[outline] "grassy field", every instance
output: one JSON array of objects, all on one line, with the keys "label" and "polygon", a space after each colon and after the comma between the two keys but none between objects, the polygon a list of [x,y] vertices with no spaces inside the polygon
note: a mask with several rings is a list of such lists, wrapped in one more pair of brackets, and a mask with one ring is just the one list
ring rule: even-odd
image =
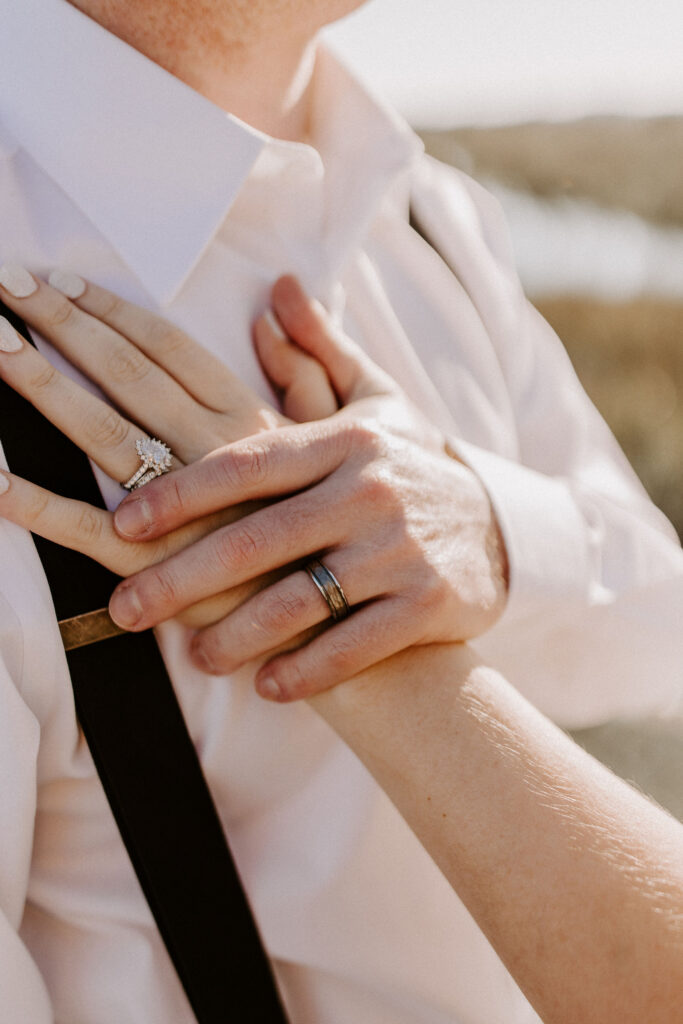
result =
[{"label": "grassy field", "polygon": [[475,176],[492,176],[504,183],[544,197],[573,196],[591,199],[602,205],[626,209],[659,223],[683,226],[683,116],[646,119],[610,117],[559,123],[536,123],[488,128],[463,128],[450,131],[421,133],[428,151],[438,158],[461,167]]},{"label": "grassy field", "polygon": [[587,298],[564,296],[536,298],[535,304],[561,337],[585,388],[609,424],[654,501],[671,519],[683,540],[683,303],[642,298],[623,303],[609,303]]}]

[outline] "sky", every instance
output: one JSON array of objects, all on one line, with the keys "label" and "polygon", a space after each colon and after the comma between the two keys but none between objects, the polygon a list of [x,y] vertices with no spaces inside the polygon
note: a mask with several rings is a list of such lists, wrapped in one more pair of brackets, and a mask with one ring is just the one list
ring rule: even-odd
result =
[{"label": "sky", "polygon": [[444,127],[480,123],[507,123],[532,119],[563,119],[603,113],[642,115],[683,112],[683,0],[469,0],[373,0],[327,31],[330,41],[347,62],[419,127]]}]

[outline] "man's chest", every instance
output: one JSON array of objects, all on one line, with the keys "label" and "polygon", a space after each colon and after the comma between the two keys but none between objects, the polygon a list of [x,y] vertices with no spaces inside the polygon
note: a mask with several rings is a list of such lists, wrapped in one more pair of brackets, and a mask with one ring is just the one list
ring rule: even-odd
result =
[{"label": "man's chest", "polygon": [[[466,291],[440,257],[397,213],[380,212],[359,245],[342,255],[317,217],[299,226],[289,220],[286,230],[272,229],[267,219],[245,224],[238,208],[230,213],[167,303],[149,293],[113,244],[92,224],[74,201],[20,151],[0,161],[0,210],[3,226],[0,259],[20,262],[36,273],[47,275],[54,266],[74,271],[174,321],[230,367],[250,387],[271,398],[252,345],[251,325],[267,304],[271,285],[281,273],[293,273],[337,315],[344,329],[399,381],[408,394],[444,431],[453,432],[468,441],[510,455],[515,426],[507,402],[506,386],[488,331]],[[151,229],[144,223],[132,226],[143,235]],[[122,219],[127,217],[124,195],[120,201]],[[159,239],[158,258],[163,259],[163,241]],[[154,252],[153,239],[146,238],[148,251]]]}]

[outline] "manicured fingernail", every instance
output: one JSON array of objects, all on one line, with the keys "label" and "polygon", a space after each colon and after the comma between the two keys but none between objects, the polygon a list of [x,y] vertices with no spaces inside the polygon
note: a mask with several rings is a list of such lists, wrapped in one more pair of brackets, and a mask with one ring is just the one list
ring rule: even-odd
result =
[{"label": "manicured fingernail", "polygon": [[143,610],[134,586],[123,586],[115,592],[111,599],[109,608],[110,614],[115,623],[125,629],[130,629],[142,618]]},{"label": "manicured fingernail", "polygon": [[148,532],[152,524],[152,511],[149,502],[142,498],[136,498],[123,503],[117,508],[114,514],[114,520],[116,529],[119,534],[126,537],[138,537]]},{"label": "manicured fingernail", "polygon": [[49,285],[54,288],[70,299],[78,299],[83,295],[86,289],[86,283],[81,277],[74,273],[56,268],[50,274],[48,280]]},{"label": "manicured fingernail", "polygon": [[38,284],[31,274],[23,267],[17,264],[11,263],[6,263],[0,267],[0,285],[13,296],[16,298],[24,298],[33,294],[38,289]]},{"label": "manicured fingernail", "polygon": [[0,494],[3,494],[9,490],[10,486],[10,479],[4,474],[0,472]]},{"label": "manicured fingernail", "polygon": [[0,316],[0,351],[8,353],[19,351],[23,346],[23,342],[21,338],[9,322],[5,317]]},{"label": "manicured fingernail", "polygon": [[272,311],[269,309],[263,314],[263,318],[268,325],[273,335],[281,341],[287,341],[288,339],[284,330]]},{"label": "manicured fingernail", "polygon": [[278,701],[282,699],[283,695],[281,688],[272,676],[263,676],[257,682],[257,690],[260,696],[267,700]]}]

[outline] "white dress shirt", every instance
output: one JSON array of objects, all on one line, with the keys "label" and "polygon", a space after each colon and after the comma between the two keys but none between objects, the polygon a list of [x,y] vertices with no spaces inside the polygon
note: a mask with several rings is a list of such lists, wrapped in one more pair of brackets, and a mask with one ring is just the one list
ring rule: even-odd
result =
[{"label": "white dress shirt", "polygon": [[[325,51],[320,53],[314,79],[316,147],[273,140],[230,117],[60,0],[0,0],[0,259],[19,261],[42,276],[55,266],[76,271],[174,320],[227,362],[246,382],[268,394],[250,343],[250,328],[278,274],[294,271],[447,434],[484,480],[500,518],[511,561],[511,592],[507,611],[479,648],[545,711],[569,724],[585,724],[614,714],[666,709],[681,699],[683,558],[670,527],[651,506],[609,433],[581,390],[559,342],[522,298],[497,206],[474,182],[423,157],[418,140],[400,119],[373,101]],[[251,667],[229,679],[203,677],[187,659],[187,632],[172,622],[158,630],[162,650],[295,1024],[530,1024],[536,1016],[435,866],[357,760],[307,705],[271,706],[254,695]],[[191,1014],[138,886],[75,718],[70,682],[46,583],[30,535],[0,519],[0,1017],[7,1024],[190,1024]],[[410,194],[416,213],[454,271],[407,225]],[[110,508],[123,497],[119,485],[97,474]],[[62,357],[38,341],[61,368]]]}]

